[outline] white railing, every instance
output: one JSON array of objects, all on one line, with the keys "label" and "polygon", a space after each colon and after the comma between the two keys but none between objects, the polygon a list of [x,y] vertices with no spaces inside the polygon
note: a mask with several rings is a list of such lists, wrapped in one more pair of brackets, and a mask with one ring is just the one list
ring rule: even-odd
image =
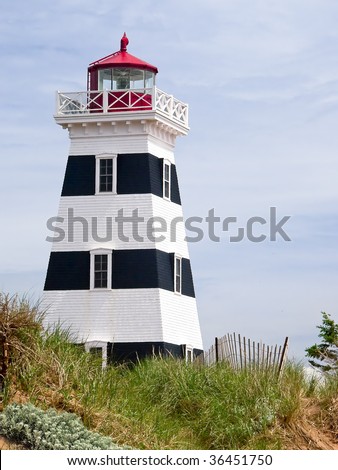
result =
[{"label": "white railing", "polygon": [[166,115],[175,120],[188,126],[188,105],[178,100],[172,96],[154,87],[154,105],[156,109]]},{"label": "white railing", "polygon": [[62,116],[96,114],[98,113],[103,114],[114,112],[155,110],[188,128],[188,105],[178,100],[172,96],[154,87],[147,89],[107,90],[72,92],[57,92],[56,99],[56,116]]}]

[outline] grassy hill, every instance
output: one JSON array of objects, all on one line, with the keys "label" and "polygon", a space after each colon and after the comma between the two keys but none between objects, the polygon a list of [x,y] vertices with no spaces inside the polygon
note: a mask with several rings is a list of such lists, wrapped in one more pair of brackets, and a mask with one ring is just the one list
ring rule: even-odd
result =
[{"label": "grassy hill", "polygon": [[143,449],[338,449],[338,377],[324,381],[307,378],[301,366],[292,362],[287,364],[279,380],[269,372],[249,371],[234,371],[224,363],[211,366],[188,364],[181,360],[174,359],[150,358],[134,366],[111,366],[102,371],[98,359],[73,344],[70,335],[61,329],[43,332],[38,308],[30,305],[27,301],[0,295],[0,331],[8,346],[10,362],[4,367],[5,357],[0,357],[2,365],[6,370],[6,379],[1,397],[2,410],[11,403],[31,403],[45,410],[52,408],[77,414],[88,429],[110,437],[115,443]]}]

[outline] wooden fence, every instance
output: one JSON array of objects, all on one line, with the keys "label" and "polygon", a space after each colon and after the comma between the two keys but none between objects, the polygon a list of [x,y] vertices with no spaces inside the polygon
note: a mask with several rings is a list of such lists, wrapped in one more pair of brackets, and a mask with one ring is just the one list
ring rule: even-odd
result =
[{"label": "wooden fence", "polygon": [[268,346],[260,342],[256,342],[241,336],[241,334],[227,334],[220,338],[215,337],[215,342],[208,351],[199,357],[205,364],[210,365],[219,362],[227,362],[233,369],[267,370],[275,372],[278,376],[281,372],[286,359],[288,347],[288,337],[286,337],[283,346],[280,345]]}]

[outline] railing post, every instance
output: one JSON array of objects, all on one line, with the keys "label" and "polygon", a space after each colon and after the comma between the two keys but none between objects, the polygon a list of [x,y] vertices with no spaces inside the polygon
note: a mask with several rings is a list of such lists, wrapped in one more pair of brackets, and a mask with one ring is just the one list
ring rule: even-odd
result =
[{"label": "railing post", "polygon": [[106,113],[108,112],[108,90],[103,90],[103,112]]},{"label": "railing post", "polygon": [[155,111],[156,109],[156,86],[153,86],[152,89],[152,99],[151,97],[152,101],[152,110]]},{"label": "railing post", "polygon": [[60,106],[59,91],[56,91],[55,99],[56,107],[56,114],[59,114]]},{"label": "railing post", "polygon": [[172,118],[173,118],[174,102],[174,96],[172,95],[170,95],[169,102],[169,117]]}]

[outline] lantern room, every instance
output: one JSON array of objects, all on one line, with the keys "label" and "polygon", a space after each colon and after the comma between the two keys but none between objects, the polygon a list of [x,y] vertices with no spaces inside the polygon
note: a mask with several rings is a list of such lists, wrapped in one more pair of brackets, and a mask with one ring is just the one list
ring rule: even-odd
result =
[{"label": "lantern room", "polygon": [[111,91],[120,90],[142,90],[151,89],[155,84],[155,77],[158,71],[156,67],[146,62],[141,60],[127,52],[127,45],[130,44],[125,32],[121,40],[120,50],[103,58],[91,63],[88,69],[88,91],[101,90],[107,90]]},{"label": "lantern room", "polygon": [[158,68],[126,52],[129,41],[125,32],[121,39],[120,50],[93,62],[88,65],[87,86],[87,91],[58,92],[56,98],[56,121],[62,125],[68,125],[68,117],[79,115],[83,116],[88,114],[92,115],[96,114],[121,113],[121,119],[125,112],[138,112],[150,111],[157,112],[179,125],[179,131],[186,135],[188,128],[188,105],[170,95],[158,89],[155,82]]}]

